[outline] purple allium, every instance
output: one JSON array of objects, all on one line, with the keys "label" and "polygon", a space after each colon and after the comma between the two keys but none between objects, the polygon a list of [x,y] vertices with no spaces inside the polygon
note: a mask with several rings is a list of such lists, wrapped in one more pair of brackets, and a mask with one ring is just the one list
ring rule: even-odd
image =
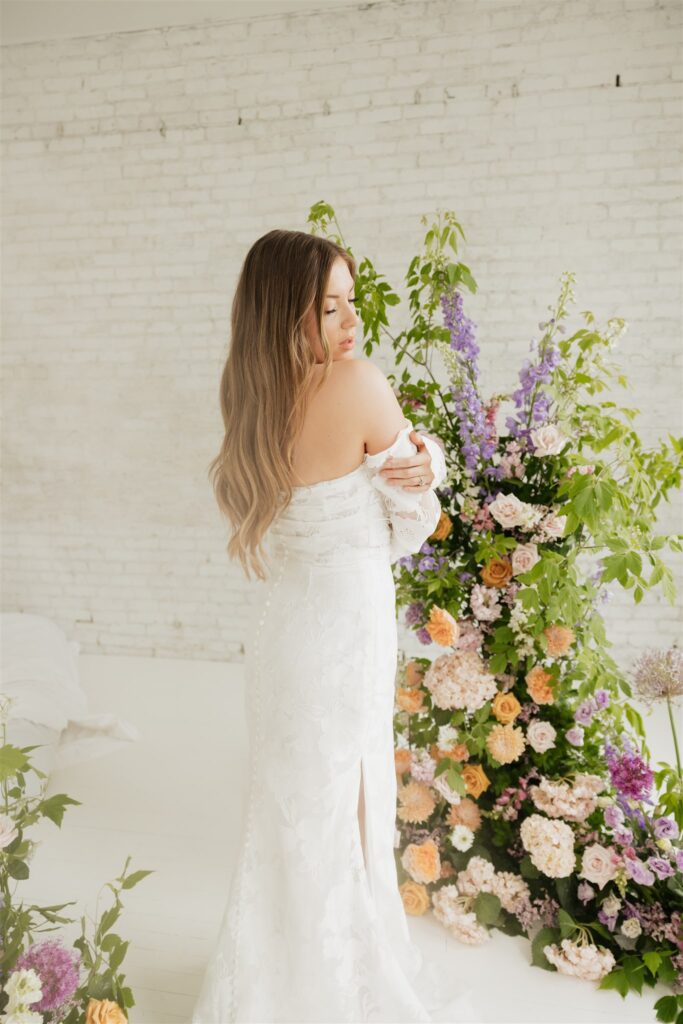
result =
[{"label": "purple allium", "polygon": [[425,616],[425,606],[423,602],[417,601],[408,605],[405,612],[405,625],[414,625],[423,620]]},{"label": "purple allium", "polygon": [[647,864],[660,880],[673,875],[674,871],[673,867],[668,860],[660,857],[652,856],[648,858]]},{"label": "purple allium", "polygon": [[565,737],[568,742],[574,746],[583,746],[584,736],[583,729],[579,726],[574,726],[565,732]]},{"label": "purple allium", "polygon": [[648,704],[664,700],[674,700],[683,695],[683,653],[674,644],[669,650],[663,651],[648,649],[636,662],[634,668],[634,681],[636,693]]},{"label": "purple allium", "polygon": [[34,969],[40,978],[42,990],[42,997],[40,1001],[32,1005],[32,1010],[39,1012],[53,1010],[59,1008],[71,998],[79,985],[79,970],[81,955],[79,951],[66,949],[58,940],[49,940],[33,945],[17,959],[15,969]]},{"label": "purple allium", "polygon": [[649,767],[632,747],[626,738],[624,740],[625,751],[621,753],[607,741],[605,741],[605,755],[608,766],[612,784],[620,795],[635,800],[644,800],[650,792],[654,780],[653,773]]},{"label": "purple allium", "polygon": [[660,817],[654,821],[654,830],[656,838],[675,838],[678,834],[678,828],[673,819],[666,817]]}]

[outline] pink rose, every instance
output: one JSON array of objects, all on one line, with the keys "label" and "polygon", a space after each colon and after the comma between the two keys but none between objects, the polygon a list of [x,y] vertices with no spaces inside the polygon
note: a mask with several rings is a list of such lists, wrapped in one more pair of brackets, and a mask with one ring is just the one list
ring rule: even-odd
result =
[{"label": "pink rose", "polygon": [[526,733],[527,740],[530,746],[538,753],[543,753],[555,746],[556,731],[550,723],[539,719],[535,719],[528,725]]},{"label": "pink rose", "polygon": [[567,438],[560,432],[555,424],[547,424],[530,432],[532,441],[535,449],[534,455],[543,456],[558,454],[565,445]]},{"label": "pink rose", "polygon": [[540,559],[536,543],[531,543],[519,544],[514,550],[511,557],[512,571],[514,576],[530,571],[537,563]]},{"label": "pink rose", "polygon": [[521,526],[530,526],[539,518],[537,510],[533,506],[521,501],[513,494],[506,495],[501,492],[488,507],[489,511],[495,520],[505,529],[510,529]]},{"label": "pink rose", "polygon": [[606,883],[614,879],[620,859],[613,850],[596,843],[584,848],[582,859],[582,865],[578,875],[597,885],[602,889]]}]

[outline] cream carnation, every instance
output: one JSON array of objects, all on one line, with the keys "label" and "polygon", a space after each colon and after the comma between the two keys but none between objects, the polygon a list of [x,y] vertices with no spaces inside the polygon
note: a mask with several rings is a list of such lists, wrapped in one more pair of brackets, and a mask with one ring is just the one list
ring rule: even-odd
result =
[{"label": "cream carnation", "polygon": [[432,894],[432,900],[434,916],[440,921],[455,938],[462,942],[472,945],[478,945],[486,941],[489,937],[488,930],[478,922],[474,913],[465,911],[462,898],[454,884],[448,884],[441,887]]}]

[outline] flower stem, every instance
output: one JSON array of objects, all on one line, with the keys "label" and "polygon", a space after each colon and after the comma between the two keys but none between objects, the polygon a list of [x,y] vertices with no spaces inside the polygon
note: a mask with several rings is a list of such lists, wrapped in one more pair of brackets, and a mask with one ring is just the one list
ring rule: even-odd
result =
[{"label": "flower stem", "polygon": [[683,774],[681,768],[680,754],[677,737],[670,697],[668,695],[666,698],[667,707],[672,731],[674,745],[679,783],[683,784]]}]

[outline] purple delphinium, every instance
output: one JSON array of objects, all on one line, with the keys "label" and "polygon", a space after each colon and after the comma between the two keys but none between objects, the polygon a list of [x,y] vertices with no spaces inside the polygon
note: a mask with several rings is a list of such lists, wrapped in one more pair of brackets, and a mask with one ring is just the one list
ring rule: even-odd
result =
[{"label": "purple delphinium", "polygon": [[15,970],[33,968],[41,979],[42,999],[31,1006],[32,1010],[39,1012],[57,1009],[71,999],[79,984],[80,953],[76,950],[69,950],[57,940],[49,940],[33,945],[16,960]]},{"label": "purple delphinium", "polygon": [[[456,353],[461,377],[451,386],[450,390],[459,424],[462,443],[462,452],[467,472],[472,479],[476,479],[479,463],[488,464],[496,450],[496,443],[492,436],[485,409],[479,394],[478,379],[479,375],[478,362],[479,349],[474,338],[474,323],[464,314],[462,294],[455,289],[442,293],[440,300],[444,321],[450,333],[450,348]],[[493,467],[484,468],[484,474],[492,475]]]},{"label": "purple delphinium", "polygon": [[547,393],[542,390],[542,385],[550,380],[552,372],[561,361],[561,352],[551,344],[547,343],[537,350],[541,359],[533,365],[529,359],[525,360],[519,373],[520,386],[511,396],[518,411],[515,416],[507,417],[506,422],[510,435],[526,446],[528,451],[532,448],[530,437],[531,430],[539,426],[547,420],[550,406],[550,399]]},{"label": "purple delphinium", "polygon": [[620,795],[635,800],[644,800],[650,792],[654,781],[653,772],[633,748],[625,737],[624,744],[626,748],[621,754],[617,748],[611,745],[607,739],[605,743],[605,756],[609,771],[612,784]]}]

